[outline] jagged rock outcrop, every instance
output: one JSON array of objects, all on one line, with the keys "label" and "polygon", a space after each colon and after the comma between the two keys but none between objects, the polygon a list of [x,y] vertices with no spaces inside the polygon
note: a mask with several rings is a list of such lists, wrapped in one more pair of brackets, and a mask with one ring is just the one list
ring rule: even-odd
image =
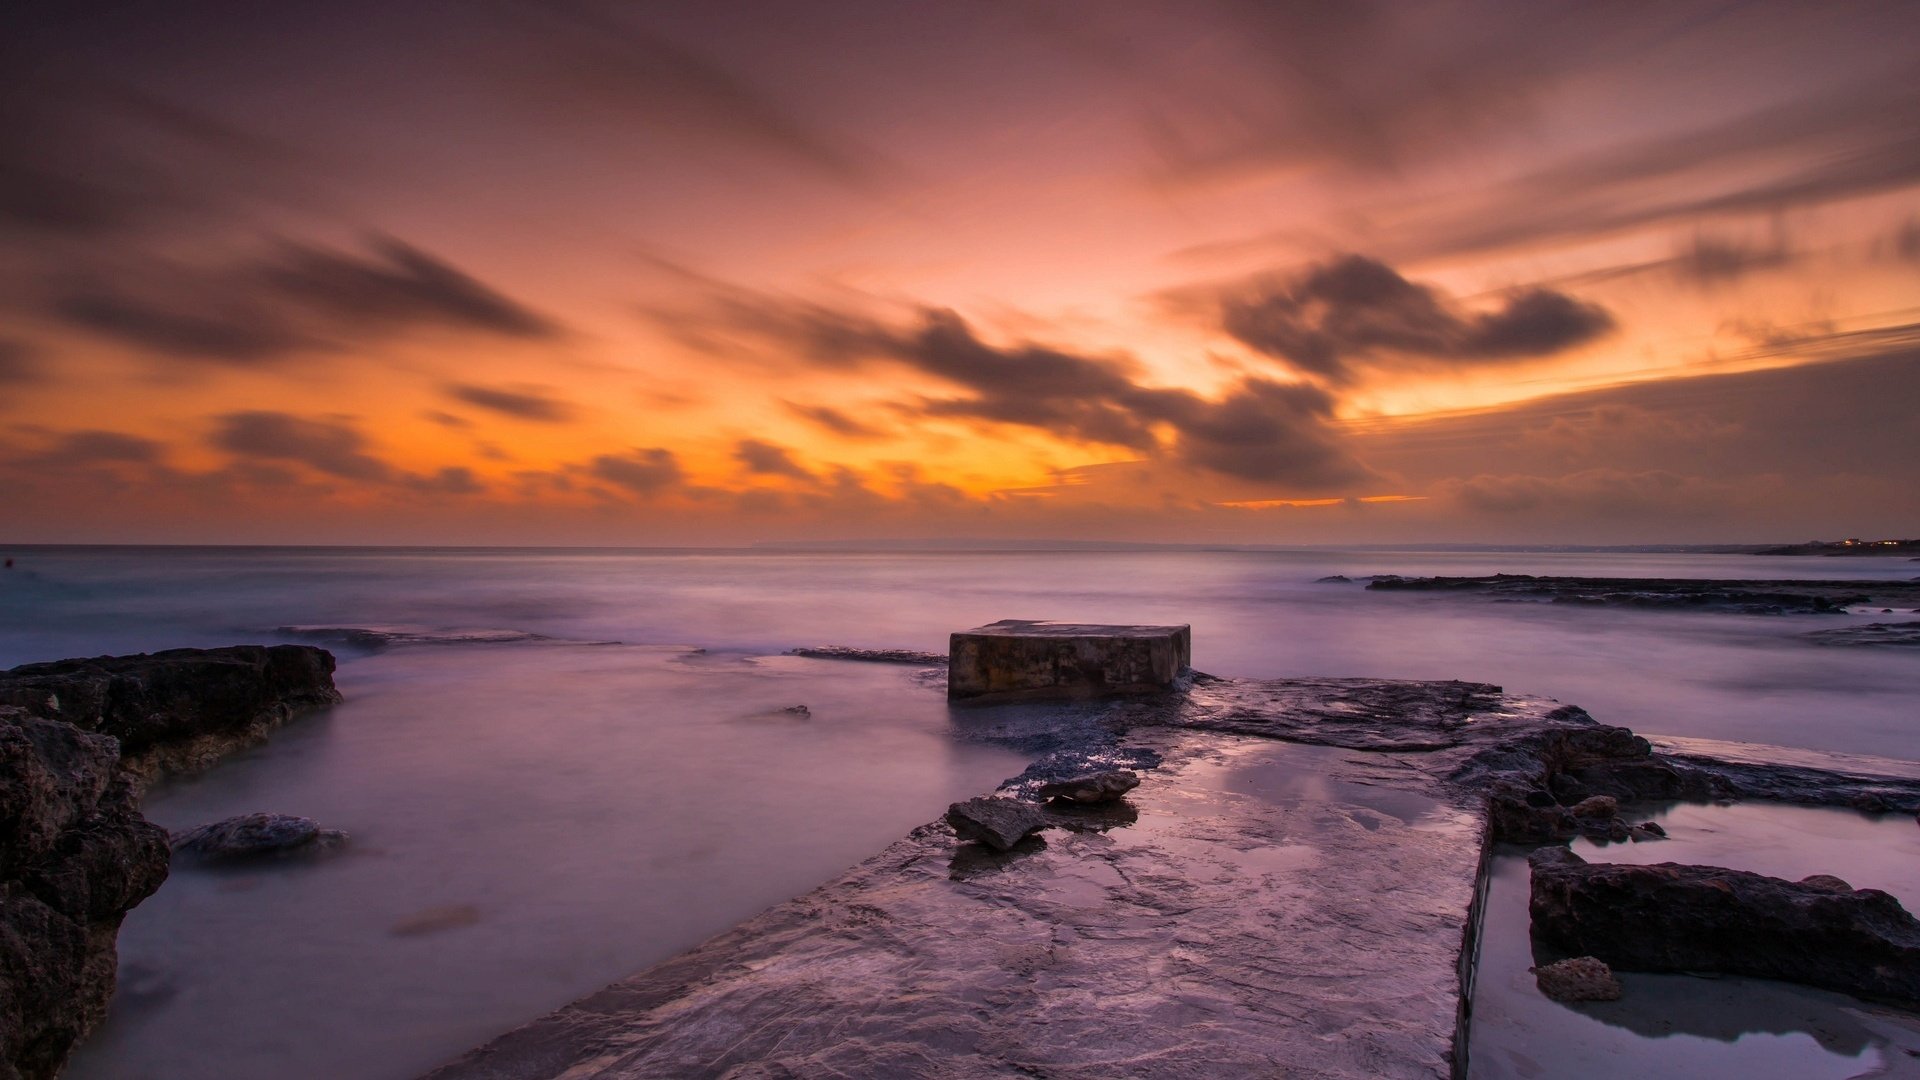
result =
[{"label": "jagged rock outcrop", "polygon": [[172,835],[171,848],[177,854],[212,862],[320,854],[341,847],[348,840],[348,834],[340,830],[322,828],[310,818],[276,813],[250,813],[180,831]]},{"label": "jagged rock outcrop", "polygon": [[1533,855],[1530,911],[1535,939],[1552,948],[1592,956],[1623,970],[1720,973],[1785,980],[1911,1006],[1920,1003],[1920,924],[1892,895],[1874,889],[1851,889],[1841,880],[1821,875],[1801,883],[1718,867],[1675,864],[1588,864],[1566,849],[1553,848]]},{"label": "jagged rock outcrop", "polygon": [[1058,799],[1080,804],[1106,804],[1120,799],[1140,784],[1140,777],[1130,770],[1110,770],[1071,778],[1041,785],[1036,792],[1041,799]]},{"label": "jagged rock outcrop", "polygon": [[55,1077],[73,1046],[103,1019],[115,983],[117,931],[125,912],[154,892],[167,876],[168,857],[166,832],[141,817],[129,776],[117,767],[120,749],[115,740],[60,721],[33,716],[18,707],[0,706],[0,1079]]},{"label": "jagged rock outcrop", "polygon": [[211,649],[180,649],[140,655],[75,659],[20,666],[0,673],[0,703],[118,739],[123,766],[144,780],[164,772],[202,769],[227,753],[260,742],[267,733],[304,709],[336,703],[341,699],[333,681],[334,656],[320,648],[296,645],[246,645]]},{"label": "jagged rock outcrop", "polygon": [[103,1018],[116,981],[116,934],[126,912],[157,890],[169,871],[168,835],[138,812],[138,786],[162,772],[203,767],[220,756],[253,743],[303,709],[338,702],[332,654],[309,646],[239,646],[30,664],[0,672],[0,1080],[51,1078],[56,1075],[73,1046]]},{"label": "jagged rock outcrop", "polygon": [[961,839],[980,842],[1000,851],[1007,851],[1030,835],[1048,827],[1051,821],[1037,805],[1003,797],[981,797],[951,804],[944,818]]}]

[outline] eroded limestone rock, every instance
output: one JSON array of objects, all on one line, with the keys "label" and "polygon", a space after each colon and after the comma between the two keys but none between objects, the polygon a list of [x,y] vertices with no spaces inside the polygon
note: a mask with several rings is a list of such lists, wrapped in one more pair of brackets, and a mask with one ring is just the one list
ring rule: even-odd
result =
[{"label": "eroded limestone rock", "polygon": [[1622,988],[1608,965],[1594,957],[1584,955],[1533,968],[1538,987],[1544,995],[1553,1000],[1563,1002],[1612,1001],[1621,999]]},{"label": "eroded limestone rock", "polygon": [[118,740],[122,765],[144,780],[165,772],[202,769],[230,752],[258,743],[271,730],[305,709],[337,703],[341,698],[333,682],[334,656],[320,648],[297,645],[264,646],[248,645],[211,649],[175,649],[151,654],[66,660],[21,666],[0,673],[0,704],[16,706],[31,714],[111,736]]},{"label": "eroded limestone rock", "polygon": [[104,1018],[116,976],[115,936],[125,913],[158,888],[168,871],[165,832],[141,817],[128,776],[116,768],[120,750],[112,738],[0,705],[0,1076],[42,1080],[56,1076],[72,1047]]},{"label": "eroded limestone rock", "polygon": [[1839,878],[1799,883],[1726,868],[1675,864],[1589,864],[1563,848],[1533,855],[1530,909],[1535,939],[1568,952],[1591,955],[1624,970],[1713,972],[1785,980],[1907,1005],[1920,1004],[1920,923],[1889,894],[1875,889],[1843,889]]},{"label": "eroded limestone rock", "polygon": [[1062,799],[1072,803],[1091,804],[1111,803],[1140,785],[1139,775],[1129,770],[1111,770],[1072,778],[1062,781],[1044,784],[1036,790],[1041,799]]},{"label": "eroded limestone rock", "polygon": [[1003,797],[981,797],[951,804],[944,819],[963,840],[977,841],[1000,851],[1008,850],[1030,835],[1048,827],[1051,821],[1037,805]]},{"label": "eroded limestone rock", "polygon": [[312,818],[272,813],[251,813],[179,831],[170,838],[173,853],[208,861],[233,861],[262,858],[313,855],[336,849],[347,841],[349,835],[342,830],[323,829]]}]

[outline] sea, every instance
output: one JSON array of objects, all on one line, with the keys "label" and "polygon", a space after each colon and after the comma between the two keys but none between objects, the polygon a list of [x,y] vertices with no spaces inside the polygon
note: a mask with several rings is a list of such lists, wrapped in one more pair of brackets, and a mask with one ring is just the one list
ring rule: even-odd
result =
[{"label": "sea", "polygon": [[787,650],[824,645],[945,651],[949,632],[1005,618],[1192,625],[1195,668],[1227,677],[1344,676],[1482,681],[1563,701],[1640,732],[1920,759],[1920,650],[1813,645],[1808,632],[1858,622],[1920,620],[1918,612],[1764,616],[1504,602],[1469,594],[1375,591],[1328,576],[1530,574],[1633,577],[1883,579],[1920,577],[1911,560],[1678,553],[1335,550],[766,551],[760,550],[14,547],[0,576],[0,667],[67,657],[307,639],[285,628],[370,628],[408,636],[388,647],[334,644],[344,703],[293,722],[260,747],[147,794],[146,815],[174,830],[254,810],[306,815],[353,836],[344,852],[321,859],[228,870],[181,867],[123,925],[120,985],[110,1018],[69,1067],[74,1080],[407,1077],[834,877],[962,798],[987,791],[1025,766],[1028,748],[998,739],[976,710],[949,709],[936,681],[916,666],[808,659]]}]

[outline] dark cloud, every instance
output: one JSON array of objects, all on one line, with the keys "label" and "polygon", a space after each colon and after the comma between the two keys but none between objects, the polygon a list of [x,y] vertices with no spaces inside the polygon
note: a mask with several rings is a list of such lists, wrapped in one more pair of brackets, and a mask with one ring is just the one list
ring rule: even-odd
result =
[{"label": "dark cloud", "polygon": [[1673,134],[1648,137],[1562,161],[1510,180],[1485,186],[1471,198],[1436,209],[1389,207],[1384,214],[1396,221],[1397,249],[1407,255],[1467,254],[1612,235],[1643,227],[1746,214],[1769,214],[1920,185],[1920,70],[1910,66],[1883,77],[1756,110]]},{"label": "dark cloud", "polygon": [[870,187],[888,169],[871,150],[795,113],[790,102],[715,58],[632,21],[631,14],[585,0],[559,3],[516,3],[505,54],[491,58],[486,75],[490,86],[502,86],[501,71],[519,72],[519,90],[563,107],[561,114],[569,123],[598,118],[615,134],[684,135],[694,132],[718,132],[748,146],[779,156],[841,183],[860,188]]},{"label": "dark cloud", "polygon": [[1452,365],[1463,366],[1548,356],[1591,341],[1613,329],[1613,318],[1603,309],[1549,289],[1529,288],[1510,295],[1499,309],[1478,313],[1467,312],[1429,286],[1411,282],[1381,261],[1349,254],[1311,268],[1288,281],[1246,288],[1221,301],[1221,324],[1230,335],[1259,352],[1285,361],[1297,371],[1339,384],[1356,380],[1362,369],[1387,370]]},{"label": "dark cloud", "polygon": [[649,495],[680,484],[684,476],[675,454],[664,448],[636,449],[625,453],[599,455],[592,460],[588,469],[597,478],[642,495]]},{"label": "dark cloud", "polygon": [[1900,259],[1910,262],[1920,263],[1920,219],[1909,219],[1895,231],[1891,239],[1890,247],[1893,254]]},{"label": "dark cloud", "polygon": [[779,475],[804,480],[813,480],[813,474],[793,460],[789,450],[776,444],[756,439],[743,439],[736,442],[732,457],[748,472],[757,475]]},{"label": "dark cloud", "polygon": [[468,429],[474,427],[473,422],[463,417],[440,410],[426,410],[419,413],[422,418],[439,425],[454,429]]},{"label": "dark cloud", "polygon": [[830,406],[816,405],[804,405],[792,402],[784,402],[787,408],[796,415],[840,436],[855,439],[875,439],[883,437],[886,433],[877,427],[849,416],[844,411]]},{"label": "dark cloud", "polygon": [[154,440],[111,431],[95,430],[64,432],[49,446],[25,459],[33,464],[56,467],[119,463],[147,464],[160,461],[163,456],[163,446]]},{"label": "dark cloud", "polygon": [[400,241],[378,236],[368,239],[366,253],[350,253],[285,243],[267,257],[209,271],[159,267],[119,287],[95,281],[69,285],[51,300],[50,314],[73,325],[163,356],[240,365],[259,364],[419,327],[435,326],[523,339],[556,338],[559,326],[445,262]]},{"label": "dark cloud", "polygon": [[1444,482],[1437,488],[1438,494],[1475,513],[1500,515],[1551,512],[1585,515],[1710,514],[1723,509],[1720,504],[1736,494],[1738,485],[1661,470],[1631,472],[1615,469],[1596,469],[1560,476],[1516,475],[1481,475]]},{"label": "dark cloud", "polygon": [[243,411],[218,416],[217,427],[210,441],[219,449],[246,459],[294,462],[326,474],[350,480],[384,482],[394,478],[394,470],[387,463],[369,454],[367,439],[349,422],[337,419],[308,419],[277,411]]},{"label": "dark cloud", "polygon": [[1323,389],[1248,377],[1214,400],[1185,389],[1145,385],[1139,364],[1125,356],[1090,356],[1031,342],[997,345],[983,341],[960,315],[949,310],[925,309],[906,327],[805,302],[729,289],[710,310],[684,314],[682,324],[696,327],[704,340],[746,334],[828,369],[843,370],[878,361],[899,364],[962,390],[958,397],[923,396],[894,406],[906,416],[968,420],[1038,429],[1068,441],[1124,447],[1142,453],[1164,454],[1187,466],[1241,478],[1304,489],[1323,490],[1368,477],[1369,472],[1346,452],[1332,424],[1335,400]]},{"label": "dark cloud", "polygon": [[518,419],[550,423],[560,423],[572,420],[577,410],[569,403],[547,396],[536,388],[524,387],[517,390],[508,390],[468,384],[454,384],[445,388],[447,395],[469,404]]},{"label": "dark cloud", "polygon": [[428,494],[467,495],[482,493],[485,489],[469,468],[458,466],[442,467],[436,473],[426,476],[407,478],[406,485],[413,490]]},{"label": "dark cloud", "polygon": [[1795,261],[1795,255],[1779,236],[1770,244],[1758,244],[1736,238],[1703,234],[1694,236],[1673,259],[1674,272],[1683,279],[1702,285],[1711,285],[1735,281],[1754,273],[1786,266]]},{"label": "dark cloud", "polygon": [[[1525,135],[1558,88],[1628,56],[1643,62],[1645,53],[1726,15],[1707,0],[1632,7],[1550,2],[1519,5],[1493,0],[1356,0],[1335,4],[1276,3],[1269,0],[1136,0],[1103,4],[1098,20],[1071,3],[1012,5],[1043,36],[1063,46],[1070,57],[1118,80],[1157,153],[1166,179],[1190,183],[1257,170],[1309,167],[1371,176],[1398,173],[1439,160],[1461,157]],[[1696,55],[1717,47],[1710,32],[1694,43]]]},{"label": "dark cloud", "polygon": [[37,350],[26,342],[17,339],[0,337],[0,386],[33,382],[44,377],[45,371],[40,362]]},{"label": "dark cloud", "polygon": [[289,244],[281,256],[258,265],[249,272],[271,290],[345,323],[371,321],[392,324],[433,323],[521,338],[550,338],[559,333],[554,323],[436,257],[391,237],[376,236],[369,238],[365,255]]},{"label": "dark cloud", "polygon": [[265,307],[208,294],[203,304],[176,306],[148,301],[95,286],[72,289],[54,300],[51,313],[72,325],[159,355],[242,365],[275,360],[318,346],[319,342],[294,327],[283,314]]}]

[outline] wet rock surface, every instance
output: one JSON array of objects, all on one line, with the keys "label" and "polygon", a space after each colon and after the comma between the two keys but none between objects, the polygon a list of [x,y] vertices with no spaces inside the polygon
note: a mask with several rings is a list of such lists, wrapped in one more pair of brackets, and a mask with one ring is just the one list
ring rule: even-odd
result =
[{"label": "wet rock surface", "polygon": [[226,754],[262,741],[268,732],[304,710],[339,702],[340,696],[333,683],[334,657],[322,649],[302,645],[244,646],[209,649],[180,649],[148,654],[77,659],[21,666],[0,673],[0,703],[118,739],[123,765],[144,780],[160,773],[204,768]]},{"label": "wet rock surface", "polygon": [[1621,999],[1622,988],[1608,965],[1590,955],[1558,961],[1535,968],[1536,984],[1544,995],[1553,1000],[1563,1002],[1612,1001]]},{"label": "wet rock surface", "polygon": [[166,833],[140,816],[130,779],[118,769],[119,748],[112,738],[0,704],[0,1076],[39,1080],[56,1075],[73,1046],[103,1019],[116,981],[115,939],[123,914],[157,889],[167,875]]},{"label": "wet rock surface", "polygon": [[1836,877],[1796,882],[1718,867],[1675,864],[1590,864],[1557,847],[1534,855],[1530,911],[1535,939],[1552,948],[1594,956],[1622,970],[1721,973],[1790,981],[1910,1006],[1920,1005],[1920,923],[1889,894],[1873,889],[1852,890]]},{"label": "wet rock surface", "polygon": [[789,655],[820,659],[906,664],[920,666],[945,666],[948,662],[948,654],[902,649],[867,649],[839,646],[797,648],[788,650]]},{"label": "wet rock surface", "polygon": [[1920,582],[1899,581],[1728,580],[1600,578],[1495,574],[1471,577],[1409,577],[1382,575],[1371,578],[1367,586],[1370,590],[1470,593],[1499,599],[1651,609],[1692,610],[1764,615],[1844,613],[1852,605],[1909,606],[1920,599]]},{"label": "wet rock surface", "polygon": [[520,643],[553,640],[545,636],[525,631],[495,628],[471,628],[437,629],[424,627],[384,626],[353,627],[349,626],[285,625],[274,628],[274,634],[377,652],[396,646],[421,645],[466,645]]},{"label": "wet rock surface", "polygon": [[1808,640],[1820,645],[1835,646],[1920,647],[1920,621],[1904,622],[1880,622],[1814,631],[1806,635]]},{"label": "wet rock surface", "polygon": [[1041,799],[1058,800],[1081,804],[1105,804],[1118,800],[1140,785],[1139,775],[1129,770],[1111,770],[1088,774],[1040,785],[1036,793]]},{"label": "wet rock surface", "polygon": [[[1793,801],[1920,805],[1920,768],[1807,756],[1778,769],[1763,760],[1722,760],[1698,746],[1661,746],[1553,701],[1509,695],[1489,684],[1352,679],[1226,680],[1193,674],[1171,695],[982,715],[980,732],[1038,757],[1000,789],[1059,828],[1002,850],[966,840],[946,821],[925,826],[827,886],[777,907],[696,949],[512,1032],[433,1073],[438,1080],[594,1080],[646,1076],[1186,1076],[1445,1077],[1455,1074],[1464,972],[1485,839],[1635,830],[1618,815],[1619,804],[1650,797],[1787,797]],[[1117,768],[1150,772],[1144,784],[1108,806],[1032,802],[1046,786]]]},{"label": "wet rock surface", "polygon": [[945,821],[961,839],[982,843],[998,851],[1007,851],[1051,823],[1048,817],[1037,805],[1003,797],[982,797],[951,804],[945,816]]},{"label": "wet rock surface", "polygon": [[254,812],[175,832],[169,840],[174,854],[210,862],[224,862],[321,854],[341,847],[349,839],[345,831],[322,828],[312,819],[292,815]]}]

